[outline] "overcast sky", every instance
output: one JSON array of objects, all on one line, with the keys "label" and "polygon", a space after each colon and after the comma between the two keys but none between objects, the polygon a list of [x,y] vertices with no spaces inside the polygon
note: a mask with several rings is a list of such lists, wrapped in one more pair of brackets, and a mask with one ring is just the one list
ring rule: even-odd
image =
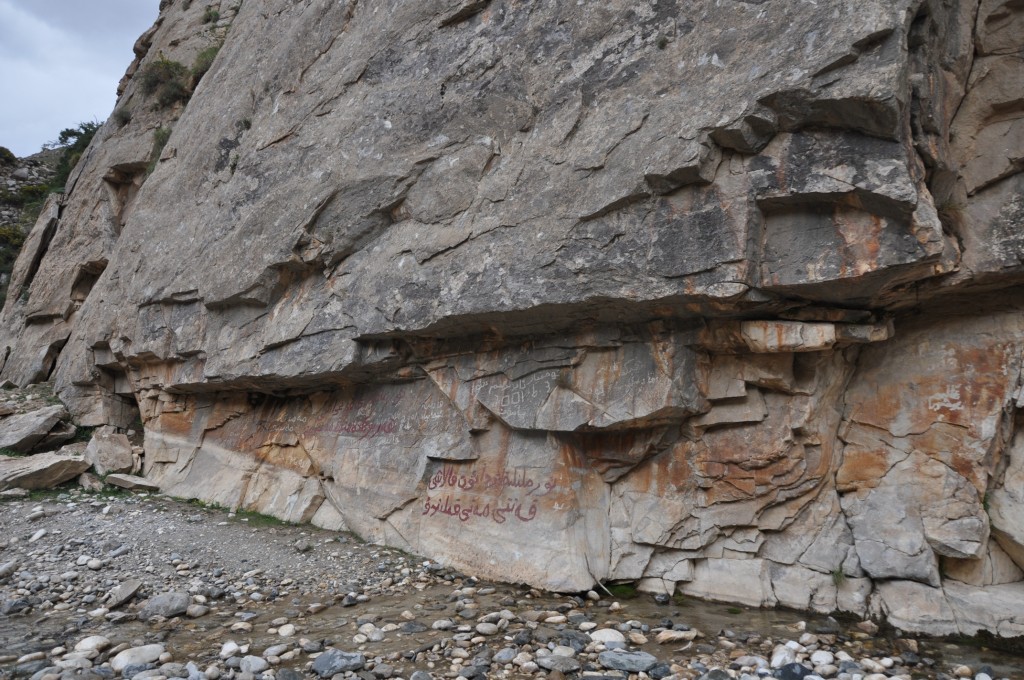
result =
[{"label": "overcast sky", "polygon": [[0,146],[5,146],[21,157],[37,152],[44,143],[55,140],[61,130],[89,120],[104,121],[114,108],[117,84],[134,57],[132,46],[139,35],[152,25],[158,15],[159,0],[0,0]]}]

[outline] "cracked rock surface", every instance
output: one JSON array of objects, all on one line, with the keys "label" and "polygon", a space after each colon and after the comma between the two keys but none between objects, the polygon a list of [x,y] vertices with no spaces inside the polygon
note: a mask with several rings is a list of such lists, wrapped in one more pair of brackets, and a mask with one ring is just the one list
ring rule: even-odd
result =
[{"label": "cracked rock surface", "polygon": [[[940,634],[1024,636],[1024,472],[1024,192],[1021,6],[1016,0],[622,1],[583,3],[436,0],[389,3],[271,0],[201,3],[167,0],[122,83],[117,115],[103,126],[68,182],[68,193],[48,204],[16,263],[0,322],[1,378],[23,385],[51,378],[76,423],[127,430],[140,416],[145,434],[145,477],[165,492],[345,530],[488,577],[573,593],[603,582],[630,581],[658,593],[886,617],[904,629]],[[191,63],[200,50],[224,42],[187,102],[160,108],[136,76],[159,58]],[[153,145],[158,128],[173,130],[165,147]]]}]

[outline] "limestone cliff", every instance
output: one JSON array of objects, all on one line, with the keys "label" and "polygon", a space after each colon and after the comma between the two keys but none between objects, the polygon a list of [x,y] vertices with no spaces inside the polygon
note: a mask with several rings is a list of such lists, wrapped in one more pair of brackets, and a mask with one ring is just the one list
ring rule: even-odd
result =
[{"label": "limestone cliff", "polygon": [[[127,426],[142,413],[147,474],[166,491],[338,528],[443,560],[476,574],[569,591],[617,579],[716,599],[883,616],[906,630],[1024,635],[1024,6],[1015,0],[613,0],[576,2],[493,0],[224,0],[210,4],[165,0],[157,24],[140,39],[117,109],[84,156],[64,196],[40,218],[15,269],[3,317],[4,377],[22,384],[52,376],[62,398],[83,424]],[[157,61],[187,63],[223,41],[215,60],[186,101],[158,100],[139,76]]]}]

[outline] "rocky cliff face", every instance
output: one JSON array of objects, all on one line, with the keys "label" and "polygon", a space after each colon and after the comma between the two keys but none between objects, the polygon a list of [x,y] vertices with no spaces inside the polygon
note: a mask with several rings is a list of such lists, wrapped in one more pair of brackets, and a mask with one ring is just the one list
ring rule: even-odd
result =
[{"label": "rocky cliff face", "polygon": [[[4,377],[24,384],[53,376],[61,396],[83,424],[127,426],[142,413],[147,474],[166,491],[337,528],[437,558],[477,574],[575,591],[599,581],[636,580],[645,588],[748,603],[881,615],[906,630],[1024,635],[1024,56],[1024,8],[1017,0],[617,1],[608,2],[231,0],[210,4],[165,0],[158,23],[139,41],[118,108],[89,149],[63,200],[42,216],[17,264],[3,317]],[[161,108],[132,75],[159,59],[186,62],[222,39],[220,53],[187,102]],[[152,144],[159,127],[174,129],[165,147]]]}]

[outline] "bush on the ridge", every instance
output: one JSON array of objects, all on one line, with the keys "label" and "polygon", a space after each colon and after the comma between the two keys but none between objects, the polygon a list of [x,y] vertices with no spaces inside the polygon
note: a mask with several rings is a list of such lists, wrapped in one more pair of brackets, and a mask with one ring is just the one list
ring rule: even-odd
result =
[{"label": "bush on the ridge", "polygon": [[61,131],[56,142],[50,145],[62,148],[62,153],[57,165],[55,175],[49,184],[49,190],[54,191],[62,191],[68,179],[71,172],[77,164],[86,149],[99,129],[100,123],[93,121],[81,122],[76,128],[67,128]]},{"label": "bush on the ridge", "polygon": [[155,169],[163,150],[169,139],[172,131],[170,127],[162,127],[155,128],[153,136],[154,140],[149,163],[146,170],[147,175],[151,174]]},{"label": "bush on the ridge", "polygon": [[197,55],[191,71],[194,82],[198,82],[211,67],[214,60],[220,49],[220,44],[205,48]]},{"label": "bush on the ridge", "polygon": [[162,56],[144,67],[138,76],[141,90],[145,95],[155,95],[157,103],[160,108],[167,108],[178,102],[184,102],[188,100],[191,93],[188,86],[189,72],[187,68],[179,62],[173,61]]}]

